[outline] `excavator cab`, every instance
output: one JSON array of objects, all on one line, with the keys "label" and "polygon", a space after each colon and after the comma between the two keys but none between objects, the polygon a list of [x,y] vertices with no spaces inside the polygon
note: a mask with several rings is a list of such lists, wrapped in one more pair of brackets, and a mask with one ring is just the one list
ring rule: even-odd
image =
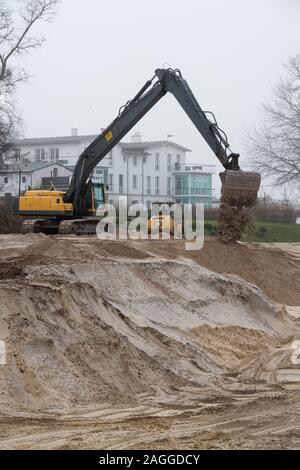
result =
[{"label": "excavator cab", "polygon": [[78,215],[83,216],[95,216],[98,208],[102,206],[105,202],[105,185],[102,183],[95,183],[89,180],[82,191],[82,194],[80,200],[80,204],[78,210]]},{"label": "excavator cab", "polygon": [[99,209],[98,208],[98,207],[102,207],[105,203],[106,197],[105,190],[106,192],[106,185],[105,185],[101,183],[93,183],[92,192],[93,190],[93,205],[95,210]]}]

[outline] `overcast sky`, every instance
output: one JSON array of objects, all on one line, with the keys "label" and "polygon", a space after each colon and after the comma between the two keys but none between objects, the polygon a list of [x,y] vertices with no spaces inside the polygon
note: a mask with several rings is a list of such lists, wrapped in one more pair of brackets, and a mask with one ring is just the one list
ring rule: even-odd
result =
[{"label": "overcast sky", "polygon": [[[80,134],[92,134],[107,126],[116,116],[120,106],[133,97],[158,66],[180,68],[202,107],[214,111],[220,125],[227,133],[233,151],[243,153],[244,129],[252,129],[259,119],[258,109],[261,102],[270,98],[272,85],[283,72],[282,64],[291,56],[300,52],[300,0],[121,0],[107,1],[97,0],[62,0],[57,17],[52,25],[43,25],[47,41],[41,49],[33,52],[23,60],[32,75],[31,84],[22,86],[19,90],[19,105],[23,113],[26,137],[69,135],[71,127],[78,127]],[[172,140],[191,149],[190,160],[206,163],[218,163],[216,159],[172,96],[167,94],[134,129],[140,131],[144,140],[156,140],[165,139],[167,134],[173,134]]]}]

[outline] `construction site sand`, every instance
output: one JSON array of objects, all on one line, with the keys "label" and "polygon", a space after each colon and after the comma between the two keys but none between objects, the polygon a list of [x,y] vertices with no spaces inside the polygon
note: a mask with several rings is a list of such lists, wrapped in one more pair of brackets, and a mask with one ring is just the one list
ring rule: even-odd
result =
[{"label": "construction site sand", "polygon": [[[7,364],[0,367],[0,448],[78,448],[99,446],[110,448],[138,448],[148,442],[148,448],[159,448],[161,432],[172,425],[179,426],[184,415],[188,420],[172,442],[168,431],[165,437],[168,446],[197,446],[194,424],[198,418],[197,433],[200,426],[205,447],[225,447],[229,443],[217,434],[203,435],[205,425],[209,430],[218,414],[236,419],[245,408],[279,400],[281,410],[287,420],[287,407],[284,413],[281,405],[294,407],[293,416],[297,416],[294,398],[299,391],[298,366],[291,363],[291,342],[300,337],[297,319],[288,315],[285,307],[275,307],[260,289],[234,274],[220,274],[207,269],[195,260],[181,257],[184,242],[108,242],[85,238],[31,236],[0,236],[0,339],[5,341],[7,348]],[[262,265],[264,261],[254,248],[236,245],[235,253],[253,260],[254,254]],[[214,263],[218,265],[219,242],[209,240],[207,250],[214,248]],[[300,438],[295,430],[300,424],[299,419],[292,428],[295,446]],[[120,436],[120,427],[128,429],[128,435]],[[258,426],[254,410],[245,421],[253,418]],[[153,430],[149,431],[149,418],[154,419]],[[282,256],[281,266],[285,255],[275,253],[274,261]],[[297,264],[290,264],[290,271],[299,269]],[[133,440],[138,428],[141,437]],[[236,261],[228,258],[228,266]],[[236,440],[229,445],[235,448]],[[161,250],[166,256],[157,254]]]},{"label": "construction site sand", "polygon": [[141,241],[134,245],[141,250],[148,251],[151,255],[171,259],[183,257],[191,259],[210,270],[216,272],[234,274],[251,283],[261,288],[266,295],[273,301],[282,304],[300,306],[300,264],[299,260],[300,248],[300,243],[278,243],[271,244],[249,243],[245,244],[237,243],[222,243],[216,238],[210,237],[205,240],[204,249],[185,251],[185,242],[170,240],[166,243],[159,241]]}]

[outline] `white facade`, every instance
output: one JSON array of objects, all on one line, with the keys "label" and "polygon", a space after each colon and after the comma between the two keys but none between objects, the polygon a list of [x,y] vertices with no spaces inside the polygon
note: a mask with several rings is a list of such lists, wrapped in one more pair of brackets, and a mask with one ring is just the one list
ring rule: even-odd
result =
[{"label": "white facade", "polygon": [[75,133],[73,135],[61,137],[29,138],[21,139],[15,142],[16,148],[16,155],[22,161],[26,160],[33,163],[54,162],[58,162],[66,166],[75,166],[78,158],[81,154],[97,136],[93,135],[80,136]]},{"label": "white facade", "polygon": [[17,196],[29,187],[33,189],[41,189],[43,178],[66,178],[69,183],[73,173],[72,170],[60,164],[54,163],[32,164],[28,164],[8,165],[0,170],[0,198],[6,195]]},{"label": "white facade", "polygon": [[113,149],[111,157],[111,164],[108,169],[108,173],[109,197],[110,201],[116,200],[120,194],[127,195],[130,202],[139,202],[148,205],[152,202],[159,201],[164,202],[173,201],[174,177],[172,170],[173,165],[175,161],[182,162],[186,162],[186,152],[189,150],[172,142],[163,141],[165,142],[136,142],[124,144],[124,143],[119,144]]},{"label": "white facade", "polygon": [[[109,188],[109,202],[117,201],[120,195],[128,196],[128,201],[149,204],[153,202],[166,202],[179,200],[175,196],[175,180],[176,168],[186,164],[186,155],[189,149],[168,140],[160,141],[143,142],[139,133],[135,133],[131,138],[131,142],[117,144],[112,150],[99,164],[95,169],[93,175],[93,180],[107,184]],[[73,169],[79,156],[97,136],[96,135],[80,136],[74,129],[72,135],[66,137],[23,139],[16,142],[16,156],[20,161],[37,162],[47,162],[51,163],[58,162]]]}]

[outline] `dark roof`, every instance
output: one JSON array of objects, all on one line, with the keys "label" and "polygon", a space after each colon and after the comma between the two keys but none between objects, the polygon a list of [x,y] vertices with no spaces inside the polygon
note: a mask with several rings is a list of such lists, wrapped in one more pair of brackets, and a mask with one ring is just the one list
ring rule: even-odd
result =
[{"label": "dark roof", "polygon": [[33,172],[50,166],[60,166],[65,168],[70,171],[72,171],[71,169],[64,165],[58,162],[43,162],[45,163],[39,162],[41,163],[24,163],[14,164],[10,165],[10,164],[1,165],[0,168],[0,173],[15,173],[20,171],[23,173],[29,172]]},{"label": "dark roof", "polygon": [[168,140],[164,140],[160,141],[149,141],[133,143],[134,142],[126,143],[122,143],[121,141],[121,146],[126,150],[131,150],[147,148],[155,147],[165,145],[171,145],[177,148],[186,152],[190,152],[191,150],[185,147]]},{"label": "dark roof", "polygon": [[55,188],[55,189],[65,191],[69,186],[69,176],[65,177],[43,177],[42,180],[41,189],[47,189],[51,187],[51,183]]}]

